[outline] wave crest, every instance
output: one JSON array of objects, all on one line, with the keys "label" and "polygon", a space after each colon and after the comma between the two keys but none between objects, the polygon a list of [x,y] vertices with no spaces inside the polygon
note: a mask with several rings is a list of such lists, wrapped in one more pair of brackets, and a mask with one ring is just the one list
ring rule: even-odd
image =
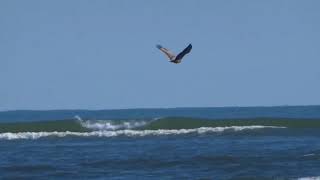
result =
[{"label": "wave crest", "polygon": [[80,121],[80,124],[84,127],[93,130],[100,130],[98,131],[106,130],[110,130],[112,131],[122,129],[132,129],[144,126],[148,123],[145,121],[127,121],[117,122],[110,120],[97,120],[95,121]]},{"label": "wave crest", "polygon": [[131,137],[152,136],[169,135],[192,134],[216,133],[228,131],[232,131],[236,132],[238,131],[258,129],[269,128],[283,128],[285,127],[265,126],[232,126],[228,127],[204,127],[192,129],[170,129],[148,130],[132,130],[124,129],[126,130],[107,131],[103,131],[81,132],[72,132],[68,131],[64,132],[56,132],[58,131],[50,132],[29,132],[9,133],[11,132],[5,133],[0,133],[0,139],[5,140],[28,139],[37,139],[45,137],[64,137],[68,136],[85,137],[109,137],[126,136]]},{"label": "wave crest", "polygon": [[111,131],[123,129],[134,129],[136,128],[145,126],[146,124],[151,122],[152,121],[146,122],[148,121],[141,121],[143,120],[138,121],[132,120],[128,121],[118,120],[119,121],[111,120],[82,120],[80,116],[75,116],[75,117],[80,123],[82,127],[92,130],[97,131]]}]

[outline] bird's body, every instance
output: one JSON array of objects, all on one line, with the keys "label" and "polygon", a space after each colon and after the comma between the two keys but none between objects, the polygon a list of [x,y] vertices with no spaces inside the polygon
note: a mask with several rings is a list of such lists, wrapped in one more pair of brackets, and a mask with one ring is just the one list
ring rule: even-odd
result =
[{"label": "bird's body", "polygon": [[185,49],[176,56],[176,55],[171,52],[167,49],[161,46],[162,45],[157,45],[156,47],[165,54],[167,55],[170,60],[170,62],[177,64],[181,63],[183,57],[191,51],[192,47],[192,46],[190,43]]}]

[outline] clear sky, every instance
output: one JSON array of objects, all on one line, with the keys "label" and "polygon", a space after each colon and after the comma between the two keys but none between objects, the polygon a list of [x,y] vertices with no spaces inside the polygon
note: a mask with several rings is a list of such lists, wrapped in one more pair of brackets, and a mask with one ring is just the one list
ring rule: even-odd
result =
[{"label": "clear sky", "polygon": [[[127,108],[231,106],[315,105],[320,103],[320,1],[314,0],[178,0],[60,0],[55,1],[43,0],[1,0],[0,8],[0,110],[31,109],[108,109]],[[168,62],[165,56],[154,46],[159,43],[177,53],[190,43],[194,44],[192,52],[185,57],[183,62],[177,65]]]}]

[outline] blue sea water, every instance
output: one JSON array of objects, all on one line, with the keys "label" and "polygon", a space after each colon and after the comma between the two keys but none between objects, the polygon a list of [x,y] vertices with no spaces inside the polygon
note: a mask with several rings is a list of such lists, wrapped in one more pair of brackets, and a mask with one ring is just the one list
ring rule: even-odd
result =
[{"label": "blue sea water", "polygon": [[316,179],[320,177],[320,106],[286,106],[284,107],[236,107],[214,108],[188,108],[154,109],[108,110],[93,111],[81,110],[35,111],[12,111],[0,112],[0,179]]}]

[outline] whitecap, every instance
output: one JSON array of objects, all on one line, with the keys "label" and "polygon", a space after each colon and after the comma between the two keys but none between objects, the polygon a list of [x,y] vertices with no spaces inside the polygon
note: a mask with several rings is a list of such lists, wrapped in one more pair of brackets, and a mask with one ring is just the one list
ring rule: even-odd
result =
[{"label": "whitecap", "polygon": [[299,180],[320,180],[320,176],[316,176],[312,177],[301,177],[297,179]]},{"label": "whitecap", "polygon": [[122,121],[124,120],[82,120],[80,116],[75,116],[75,117],[80,123],[83,127],[96,131],[104,131],[102,130],[111,131],[123,129],[132,129],[144,126],[147,124],[152,122],[153,121],[134,120]]},{"label": "whitecap", "polygon": [[144,130],[133,130],[129,129],[110,131],[104,130],[100,131],[84,132],[70,132],[72,131],[60,132],[55,131],[53,132],[25,132],[13,133],[9,132],[5,133],[0,133],[0,140],[5,140],[26,139],[37,139],[45,137],[64,137],[68,136],[87,137],[109,137],[126,136],[131,137],[152,136],[171,135],[190,134],[194,133],[196,134],[213,133],[217,133],[227,131],[237,131],[250,130],[266,128],[283,128],[285,127],[265,126],[231,126],[227,127],[204,127],[192,129],[174,129]]}]

